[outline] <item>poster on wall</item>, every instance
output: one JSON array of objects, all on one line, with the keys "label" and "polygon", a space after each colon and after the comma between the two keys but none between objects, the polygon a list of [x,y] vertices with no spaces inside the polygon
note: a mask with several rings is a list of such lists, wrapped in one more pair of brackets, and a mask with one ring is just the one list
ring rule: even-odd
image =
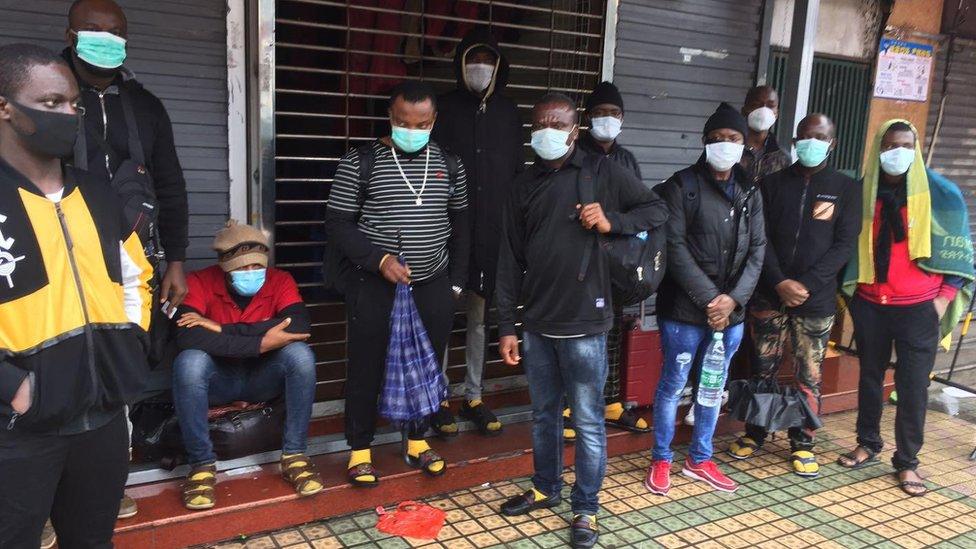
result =
[{"label": "poster on wall", "polygon": [[927,100],[934,55],[934,49],[931,45],[884,38],[880,41],[874,96],[880,98],[923,102]]}]

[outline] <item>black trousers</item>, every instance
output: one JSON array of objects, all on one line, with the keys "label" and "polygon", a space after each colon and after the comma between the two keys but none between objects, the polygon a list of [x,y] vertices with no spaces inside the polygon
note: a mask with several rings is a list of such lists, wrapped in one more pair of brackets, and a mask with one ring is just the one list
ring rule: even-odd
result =
[{"label": "black trousers", "polygon": [[890,361],[893,343],[897,357],[895,369],[895,388],[898,394],[895,428],[896,449],[891,462],[896,470],[914,470],[919,464],[917,455],[922,446],[930,380],[929,376],[934,366],[939,338],[939,317],[931,301],[909,306],[892,306],[880,305],[855,297],[851,307],[860,366],[857,422],[856,427],[858,444],[877,452],[885,446],[879,430],[883,404],[883,378]]},{"label": "black trousers", "polygon": [[0,429],[0,547],[7,549],[37,549],[43,526],[49,515],[56,531],[60,549],[99,549],[112,547],[112,536],[127,475],[129,458],[127,425],[120,410],[114,419],[101,428],[75,435],[36,435]]},{"label": "black trousers", "polygon": [[[347,378],[345,388],[345,436],[353,450],[367,449],[373,441],[377,418],[378,400],[384,378],[392,308],[395,294],[395,286],[378,275],[358,270],[346,294],[347,324]],[[446,348],[453,321],[455,302],[447,275],[443,274],[431,280],[413,285],[413,298],[440,364]],[[408,433],[409,438],[416,440],[422,439],[427,429],[426,420]]]}]

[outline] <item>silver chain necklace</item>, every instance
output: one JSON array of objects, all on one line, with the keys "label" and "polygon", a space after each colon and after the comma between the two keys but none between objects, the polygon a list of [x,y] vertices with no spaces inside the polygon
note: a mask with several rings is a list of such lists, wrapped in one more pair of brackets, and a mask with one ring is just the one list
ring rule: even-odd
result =
[{"label": "silver chain necklace", "polygon": [[420,206],[423,204],[422,199],[422,195],[426,187],[428,175],[430,154],[430,148],[427,147],[425,163],[424,175],[421,187],[419,193],[415,190],[412,184],[405,174],[399,162],[397,155],[395,146],[391,148],[394,160],[401,176],[411,192],[415,197],[415,205]]}]

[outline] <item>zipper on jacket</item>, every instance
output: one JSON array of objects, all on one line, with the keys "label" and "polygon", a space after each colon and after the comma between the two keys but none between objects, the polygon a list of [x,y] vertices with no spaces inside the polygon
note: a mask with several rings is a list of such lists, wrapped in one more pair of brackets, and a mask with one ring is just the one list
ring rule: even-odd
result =
[{"label": "zipper on jacket", "polygon": [[[108,124],[106,105],[104,97],[105,95],[104,91],[99,91],[97,94],[99,98],[102,113],[103,131],[103,140],[107,145],[108,134],[107,136]],[[112,179],[113,175],[110,166],[110,157],[108,151],[105,151],[105,165],[108,176]]]},{"label": "zipper on jacket", "polygon": [[790,259],[789,267],[792,268],[798,248],[799,239],[805,214],[805,205],[810,183],[810,179],[808,176],[804,176],[804,185],[800,203],[798,225],[796,230],[792,252]]},{"label": "zipper on jacket", "polygon": [[[59,201],[55,205],[60,226],[65,240],[68,253],[68,257],[80,302],[85,322],[84,331],[86,339],[88,364],[89,372],[93,393],[97,394],[98,383],[94,363],[94,341],[88,309],[80,274],[74,253],[74,246],[63,210]],[[86,410],[83,424],[86,429],[90,429],[90,421]]]},{"label": "zipper on jacket", "polygon": [[[29,371],[27,377],[31,402],[30,406],[33,407],[37,405],[37,401],[35,387],[35,375],[33,371]],[[6,427],[8,431],[13,429],[16,423],[22,414],[12,411],[11,417]]]}]

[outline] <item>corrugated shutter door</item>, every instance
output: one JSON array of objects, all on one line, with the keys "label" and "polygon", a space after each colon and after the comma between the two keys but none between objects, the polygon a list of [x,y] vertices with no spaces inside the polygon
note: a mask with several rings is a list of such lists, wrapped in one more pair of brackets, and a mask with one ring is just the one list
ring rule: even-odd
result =
[{"label": "corrugated shutter door", "polygon": [[760,36],[762,0],[743,0],[735,2],[720,0],[620,0],[614,81],[622,92],[626,109],[624,129],[620,139],[638,157],[645,182],[655,184],[694,162],[702,152],[701,133],[705,121],[722,100],[740,108],[747,91],[754,81]]},{"label": "corrugated shutter door", "polygon": [[[226,3],[222,0],[121,0],[129,22],[129,42],[127,66],[144,86],[162,100],[172,118],[176,144],[187,182],[191,212],[189,257],[194,268],[214,259],[210,246],[214,232],[227,218],[228,210],[226,21]],[[0,4],[0,43],[35,42],[57,51],[63,49],[69,2],[61,0],[39,0],[23,1],[3,0]]]},{"label": "corrugated shutter door", "polygon": [[[971,154],[976,144],[976,95],[972,94],[976,86],[976,41],[957,39],[951,45],[947,43],[940,47],[936,65],[926,136],[926,155],[932,148],[930,167],[938,171],[959,185],[963,192],[969,207],[970,227],[976,229],[976,161]],[[949,73],[944,74],[949,47],[953,48],[949,60]]]},{"label": "corrugated shutter door", "polygon": [[[476,25],[491,25],[512,66],[506,94],[518,103],[525,123],[532,103],[549,89],[566,92],[578,100],[598,82],[602,56],[605,0],[535,0],[526,2],[449,0],[365,0],[357,2],[318,0],[279,0],[276,15],[276,198],[275,221],[277,265],[290,271],[298,281],[313,318],[313,346],[318,361],[317,416],[340,413],[346,367],[344,305],[321,289],[321,259],[325,238],[323,223],[326,201],[339,158],[350,148],[388,133],[386,95],[400,79],[421,79],[431,82],[440,93],[454,88],[453,49],[465,32]],[[490,330],[485,392],[490,393],[524,386],[524,379],[497,359],[495,330]],[[457,314],[448,355],[448,375],[456,390],[464,375],[464,315]]]}]

